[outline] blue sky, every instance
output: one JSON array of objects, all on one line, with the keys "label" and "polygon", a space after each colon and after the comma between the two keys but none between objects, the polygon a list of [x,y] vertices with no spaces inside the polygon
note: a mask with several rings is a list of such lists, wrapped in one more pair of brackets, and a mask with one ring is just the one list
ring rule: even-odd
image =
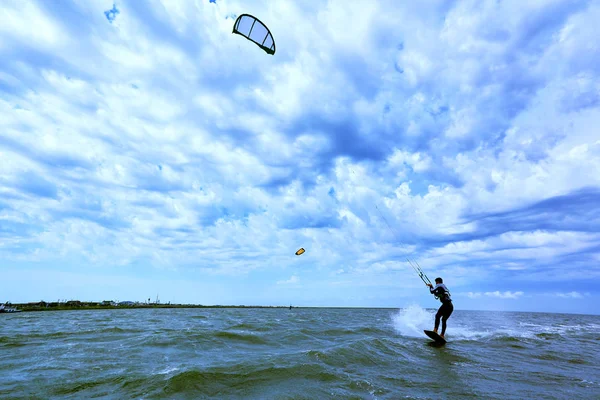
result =
[{"label": "blue sky", "polygon": [[[405,259],[417,260],[431,279],[441,275],[451,290],[457,309],[509,310],[594,313],[600,297],[600,52],[597,37],[600,3],[591,1],[352,1],[108,1],[66,0],[58,2],[2,1],[0,13],[0,301],[79,300],[143,300],[150,297],[179,303],[381,307],[438,306]],[[236,15],[252,13],[270,28],[278,50],[273,57],[232,31]],[[300,246],[307,250],[301,257],[293,254]]]}]

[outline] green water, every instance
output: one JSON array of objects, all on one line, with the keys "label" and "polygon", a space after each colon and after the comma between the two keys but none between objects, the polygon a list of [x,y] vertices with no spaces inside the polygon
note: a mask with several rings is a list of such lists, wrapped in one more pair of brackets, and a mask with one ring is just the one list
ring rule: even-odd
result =
[{"label": "green water", "polygon": [[221,399],[441,399],[543,399],[600,399],[600,316],[455,311],[449,321],[446,347],[436,347],[421,331],[432,328],[434,311],[415,308],[403,310],[381,309],[170,309],[65,311],[0,315],[0,399],[157,399],[161,398],[184,399],[216,398]]}]

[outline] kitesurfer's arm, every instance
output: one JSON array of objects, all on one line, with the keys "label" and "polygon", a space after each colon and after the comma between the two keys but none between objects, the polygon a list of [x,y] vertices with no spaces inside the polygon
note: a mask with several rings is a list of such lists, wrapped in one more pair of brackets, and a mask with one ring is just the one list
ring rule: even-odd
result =
[{"label": "kitesurfer's arm", "polygon": [[430,283],[427,284],[427,285],[429,288],[431,294],[435,293],[434,292],[434,289],[432,284]]},{"label": "kitesurfer's arm", "polygon": [[442,288],[441,288],[439,284],[434,287],[433,286],[432,284],[428,284],[430,291],[430,293],[435,295],[436,296],[440,296],[444,292]]}]

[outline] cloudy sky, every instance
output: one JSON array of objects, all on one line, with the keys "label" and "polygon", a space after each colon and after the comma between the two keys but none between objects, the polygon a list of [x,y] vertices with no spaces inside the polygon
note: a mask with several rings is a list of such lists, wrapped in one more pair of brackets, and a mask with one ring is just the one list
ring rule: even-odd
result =
[{"label": "cloudy sky", "polygon": [[[81,0],[41,1],[7,0],[0,2],[0,301],[18,302],[65,299],[96,300],[159,300],[181,303],[271,305],[401,307],[416,304],[427,308],[438,306],[406,259],[418,262],[430,279],[442,276],[453,294],[456,309],[513,310],[598,313],[600,266],[600,46],[597,40],[600,2],[570,0],[516,1],[329,1],[155,0],[143,1]],[[252,13],[267,25],[275,39],[276,53],[271,56],[232,30],[237,15]],[[301,257],[294,254],[301,246],[307,250]]]}]

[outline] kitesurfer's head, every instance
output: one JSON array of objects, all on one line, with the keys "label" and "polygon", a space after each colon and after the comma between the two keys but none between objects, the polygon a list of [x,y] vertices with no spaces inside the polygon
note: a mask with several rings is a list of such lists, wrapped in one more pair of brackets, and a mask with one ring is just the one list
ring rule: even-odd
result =
[{"label": "kitesurfer's head", "polygon": [[436,284],[440,284],[444,282],[443,281],[441,277],[437,277],[435,280]]}]

